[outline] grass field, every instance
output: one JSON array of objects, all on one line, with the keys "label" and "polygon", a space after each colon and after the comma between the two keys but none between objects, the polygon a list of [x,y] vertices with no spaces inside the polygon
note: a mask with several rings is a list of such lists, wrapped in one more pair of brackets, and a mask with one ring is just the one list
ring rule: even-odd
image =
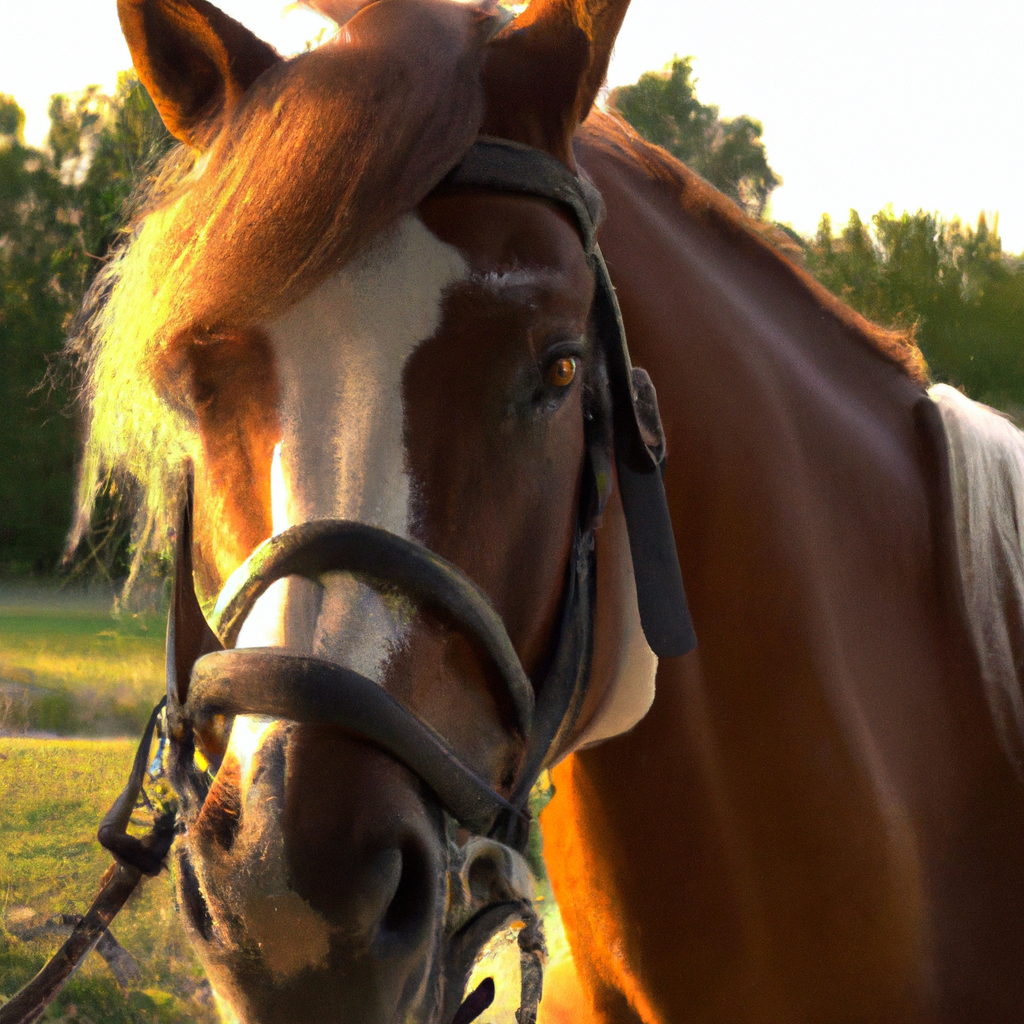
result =
[{"label": "grass field", "polygon": [[0,735],[39,732],[68,736],[111,736],[140,734],[154,704],[159,700],[163,689],[164,626],[161,616],[112,615],[112,594],[102,591],[90,593],[23,588],[0,589]]},{"label": "grass field", "polygon": [[[82,914],[88,907],[111,857],[95,842],[96,825],[124,783],[135,750],[133,740],[106,741],[0,738],[0,922],[0,995],[10,996],[38,970],[64,937],[52,934],[23,941],[17,933],[56,914]],[[165,874],[148,882],[116,919],[112,932],[137,962],[141,975],[124,997],[104,961],[94,952],[43,1019],[100,1024],[186,1024],[212,1024],[216,1019],[199,969],[174,910],[169,877]]]},{"label": "grass field", "polygon": [[[0,988],[0,998],[10,996],[36,972],[65,938],[61,933],[25,934],[58,914],[82,914],[90,905],[110,858],[94,838],[99,821],[125,782],[137,739],[163,688],[163,622],[159,616],[112,615],[111,591],[56,590],[21,586],[0,589]],[[166,874],[146,883],[114,923],[113,933],[137,963],[141,974],[124,996],[103,959],[92,953],[44,1019],[97,1024],[212,1024],[216,1019],[203,978],[174,910],[170,879]],[[126,738],[72,740],[69,736]]]}]

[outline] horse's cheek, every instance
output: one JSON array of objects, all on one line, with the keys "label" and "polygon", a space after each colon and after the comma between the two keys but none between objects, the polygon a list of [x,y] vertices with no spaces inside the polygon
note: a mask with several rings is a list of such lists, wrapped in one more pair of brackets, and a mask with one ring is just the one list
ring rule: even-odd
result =
[{"label": "horse's cheek", "polygon": [[193,346],[188,355],[191,389],[201,444],[201,460],[194,467],[194,500],[195,516],[194,553],[197,587],[201,601],[211,601],[233,570],[271,533],[271,468],[275,445],[280,441],[279,388],[277,370],[270,345],[260,334]]}]

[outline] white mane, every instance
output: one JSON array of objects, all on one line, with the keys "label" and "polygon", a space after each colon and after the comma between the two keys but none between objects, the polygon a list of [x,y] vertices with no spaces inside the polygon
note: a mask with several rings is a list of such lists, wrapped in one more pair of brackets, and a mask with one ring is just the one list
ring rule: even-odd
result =
[{"label": "white mane", "polygon": [[1021,686],[1021,661],[1024,653],[1024,434],[1004,414],[971,400],[953,388],[942,384],[933,386],[928,393],[940,410],[948,442],[957,550],[969,627],[976,647],[988,701],[996,723],[1002,748],[1019,773],[1024,777],[1024,693]]}]

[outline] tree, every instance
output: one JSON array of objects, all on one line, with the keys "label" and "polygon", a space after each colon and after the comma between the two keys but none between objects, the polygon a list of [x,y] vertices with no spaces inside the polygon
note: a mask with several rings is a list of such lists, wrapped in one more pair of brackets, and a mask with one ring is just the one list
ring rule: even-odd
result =
[{"label": "tree", "polygon": [[972,397],[1015,413],[1024,413],[1024,259],[1003,254],[997,228],[990,228],[983,213],[974,227],[921,211],[896,216],[890,207],[874,215],[869,226],[852,210],[848,223],[837,236],[827,215],[822,218],[816,236],[804,247],[807,266],[821,282],[872,320],[913,329],[935,378],[964,387]]},{"label": "tree", "polygon": [[771,193],[782,181],[769,166],[762,138],[763,127],[760,122],[745,115],[732,119],[721,119],[718,106],[702,104],[697,98],[692,73],[692,57],[676,57],[664,71],[644,73],[636,84],[613,89],[609,96],[609,104],[647,140],[663,147],[735,201],[750,215],[759,218],[763,216]]},{"label": "tree", "polygon": [[133,72],[119,74],[117,92],[109,97],[93,86],[74,97],[53,96],[49,110],[51,127],[46,141],[62,177],[75,183],[84,251],[92,257],[92,273],[107,254],[130,215],[139,188],[173,142],[148,94]]},{"label": "tree", "polygon": [[60,529],[66,528],[75,457],[73,431],[42,385],[50,356],[61,349],[64,323],[81,291],[82,273],[77,227],[72,213],[71,190],[55,174],[46,154],[23,145],[23,114],[11,97],[0,99],[0,120],[5,130],[0,137],[0,345],[5,369],[0,378],[0,396],[4,410],[0,426],[0,561],[15,569],[51,568],[57,561]]},{"label": "tree", "polygon": [[169,139],[146,93],[133,75],[123,75],[113,98],[92,87],[76,97],[55,96],[50,105],[51,128],[43,149],[24,145],[24,114],[11,96],[0,96],[0,351],[4,364],[0,392],[4,412],[0,420],[0,570],[8,572],[51,572],[58,564],[71,513],[77,443],[69,409],[72,388],[48,371],[61,351],[65,333],[89,283],[126,220],[138,184]]}]

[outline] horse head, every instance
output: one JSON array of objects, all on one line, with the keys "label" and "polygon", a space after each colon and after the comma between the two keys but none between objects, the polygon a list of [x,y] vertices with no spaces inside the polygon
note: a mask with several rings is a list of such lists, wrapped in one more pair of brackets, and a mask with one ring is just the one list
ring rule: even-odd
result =
[{"label": "horse head", "polygon": [[92,318],[91,422],[82,493],[111,469],[134,475],[148,490],[140,517],[142,546],[178,508],[175,610],[169,635],[169,771],[182,805],[173,862],[179,903],[227,1019],[249,1022],[470,1020],[484,996],[460,1006],[469,963],[484,933],[530,910],[532,894],[522,858],[528,792],[539,771],[579,743],[630,727],[650,703],[655,661],[641,631],[631,563],[656,525],[629,537],[612,466],[659,490],[654,394],[616,341],[617,309],[594,238],[600,200],[576,175],[571,136],[594,102],[626,4],[538,0],[513,22],[492,4],[397,0],[324,8],[354,14],[328,43],[288,61],[204,0],[118,0],[136,68],[169,129],[185,144],[100,287]]}]

